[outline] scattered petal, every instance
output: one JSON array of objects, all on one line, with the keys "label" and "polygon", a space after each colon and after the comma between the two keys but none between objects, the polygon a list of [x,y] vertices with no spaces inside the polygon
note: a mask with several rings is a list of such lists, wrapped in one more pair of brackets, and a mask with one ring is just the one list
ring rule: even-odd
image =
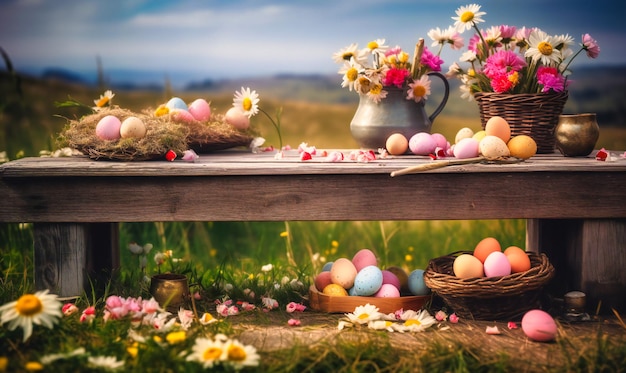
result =
[{"label": "scattered petal", "polygon": [[507,325],[508,327],[508,329],[517,329],[518,327],[516,323],[512,321],[509,321]]},{"label": "scattered petal", "polygon": [[195,162],[195,160],[199,158],[199,157],[195,151],[193,150],[186,150],[183,152],[183,156],[182,158],[184,161]]},{"label": "scattered petal", "polygon": [[166,160],[171,162],[175,160],[177,156],[175,152],[171,150],[168,150],[165,156]]},{"label": "scattered petal", "polygon": [[288,320],[288,325],[293,326],[300,326],[301,323],[300,320],[294,319],[293,318]]},{"label": "scattered petal", "polygon": [[459,319],[459,317],[454,313],[452,313],[449,317],[450,324],[451,323],[458,323]]},{"label": "scattered petal", "polygon": [[490,335],[497,335],[501,334],[497,326],[487,326],[486,329],[486,333]]},{"label": "scattered petal", "polygon": [[311,153],[305,151],[301,153],[300,160],[302,161],[311,160],[312,158],[312,157]]},{"label": "scattered petal", "polygon": [[597,153],[595,158],[599,161],[606,161],[609,155],[605,148],[601,148]]}]

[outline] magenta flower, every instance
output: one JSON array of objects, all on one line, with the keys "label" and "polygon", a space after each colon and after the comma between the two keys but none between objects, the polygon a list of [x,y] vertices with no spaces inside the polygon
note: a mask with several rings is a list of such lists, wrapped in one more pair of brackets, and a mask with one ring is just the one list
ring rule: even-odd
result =
[{"label": "magenta flower", "polygon": [[500,50],[487,58],[483,73],[492,80],[496,74],[508,73],[512,71],[520,71],[527,65],[525,60],[518,54],[510,50]]},{"label": "magenta flower", "polygon": [[595,39],[594,39],[588,34],[584,34],[582,37],[583,45],[583,49],[585,49],[587,53],[587,56],[594,59],[598,57],[600,52],[600,48]]},{"label": "magenta flower", "polygon": [[306,308],[307,307],[303,305],[295,302],[291,302],[286,306],[286,310],[288,313],[299,312],[303,312]]},{"label": "magenta flower", "polygon": [[557,92],[562,92],[566,87],[565,78],[560,74],[559,74],[557,69],[553,67],[549,67],[541,66],[537,71],[537,82],[543,86],[542,92],[548,92],[551,90]]},{"label": "magenta flower", "polygon": [[78,311],[78,307],[75,305],[71,303],[67,303],[63,305],[62,310],[62,311],[65,316],[69,316],[77,312]]},{"label": "magenta flower", "polygon": [[444,62],[439,56],[432,53],[425,46],[420,60],[421,64],[425,66],[432,71],[441,71],[441,66]]},{"label": "magenta flower", "polygon": [[450,324],[451,323],[458,323],[459,319],[459,317],[454,313],[452,313],[449,317]]},{"label": "magenta flower", "polygon": [[84,322],[92,322],[95,317],[96,313],[95,308],[94,306],[90,306],[83,311],[79,320],[81,323]]},{"label": "magenta flower", "polygon": [[383,82],[384,86],[395,86],[399,88],[402,88],[406,80],[410,73],[408,70],[404,69],[394,68],[390,68],[385,75]]}]

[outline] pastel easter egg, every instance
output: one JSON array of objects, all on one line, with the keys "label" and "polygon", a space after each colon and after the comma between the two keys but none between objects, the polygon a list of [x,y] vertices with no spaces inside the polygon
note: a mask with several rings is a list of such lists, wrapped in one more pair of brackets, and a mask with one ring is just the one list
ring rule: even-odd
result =
[{"label": "pastel easter egg", "polygon": [[348,292],[341,286],[333,283],[328,285],[324,288],[322,292],[327,295],[332,296],[348,296]]},{"label": "pastel easter egg", "polygon": [[333,263],[332,261],[325,263],[322,269],[322,271],[330,271],[331,267],[332,267]]},{"label": "pastel easter egg", "polygon": [[461,128],[457,133],[455,137],[455,144],[458,144],[460,141],[461,140],[465,138],[470,138],[474,135],[474,131],[471,129],[467,127],[463,127],[465,128]]},{"label": "pastel easter egg", "polygon": [[430,293],[430,289],[426,285],[424,281],[424,270],[420,269],[414,269],[409,275],[408,279],[408,283],[409,291],[414,295],[418,296],[427,295]]},{"label": "pastel easter egg", "polygon": [[330,270],[332,282],[341,286],[345,289],[349,289],[354,285],[354,281],[357,274],[357,271],[352,262],[352,261],[346,258],[340,258],[335,260]]},{"label": "pastel easter egg", "polygon": [[139,118],[133,116],[129,116],[121,123],[120,130],[120,134],[121,138],[134,138],[139,139],[143,138],[146,134],[147,130],[145,125],[143,121]]},{"label": "pastel easter egg", "polygon": [[435,133],[431,134],[431,136],[434,141],[435,139],[436,146],[444,150],[444,151],[448,149],[450,145],[446,138],[443,134],[439,133]]},{"label": "pastel easter egg", "polygon": [[399,290],[401,290],[402,285],[398,277],[392,272],[388,270],[384,270],[382,271],[383,279],[383,284],[389,284],[394,286]]},{"label": "pastel easter egg", "polygon": [[191,123],[195,121],[196,120],[191,113],[186,110],[178,109],[173,109],[170,111],[171,119],[175,121],[181,123]]},{"label": "pastel easter egg", "polygon": [[419,132],[411,137],[409,140],[409,148],[413,154],[420,155],[426,155],[430,154],[434,152],[437,146],[437,142],[432,137],[429,133],[423,132]]},{"label": "pastel easter egg", "polygon": [[488,255],[484,263],[484,272],[486,277],[506,276],[511,274],[511,266],[509,261],[507,257],[503,252],[499,251],[495,251]]},{"label": "pastel easter egg", "polygon": [[484,267],[482,262],[478,258],[473,255],[469,254],[461,254],[454,259],[453,266],[453,272],[456,277],[463,278],[477,278],[484,277]]},{"label": "pastel easter egg", "polygon": [[379,290],[382,285],[383,281],[383,277],[382,272],[379,268],[373,265],[371,265],[361,269],[357,274],[354,280],[354,289],[357,295],[364,296],[369,296],[375,294]]},{"label": "pastel easter egg", "polygon": [[116,117],[111,115],[107,115],[99,120],[96,126],[95,132],[97,137],[103,140],[116,140],[120,138],[120,133],[121,121]]},{"label": "pastel easter egg", "polygon": [[527,337],[535,341],[544,342],[552,341],[556,339],[557,331],[557,326],[555,321],[550,314],[542,310],[536,309],[527,312],[523,317],[521,323],[522,330]]},{"label": "pastel easter egg", "polygon": [[352,257],[352,262],[357,270],[358,271],[368,266],[377,266],[377,259],[375,255],[371,250],[367,249],[361,249]]},{"label": "pastel easter egg", "polygon": [[382,298],[389,298],[400,297],[400,292],[398,288],[391,284],[382,284],[382,285],[378,291],[374,294],[375,297]]},{"label": "pastel easter egg", "polygon": [[467,138],[464,138],[454,145],[453,153],[456,158],[462,159],[473,158],[479,156],[479,142],[475,139],[471,137]]},{"label": "pastel easter egg", "polygon": [[211,109],[209,103],[205,100],[201,98],[198,98],[191,103],[188,107],[189,112],[196,120],[201,121],[208,121],[211,117]]},{"label": "pastel easter egg", "polygon": [[249,128],[250,122],[250,118],[246,115],[239,109],[232,106],[226,113],[224,117],[225,121],[235,128],[242,130]]},{"label": "pastel easter egg", "polygon": [[181,98],[177,97],[172,97],[166,104],[166,108],[167,106],[170,110],[176,109],[188,111],[188,107],[186,104]]},{"label": "pastel easter egg", "polygon": [[322,291],[328,285],[332,283],[330,271],[326,271],[318,274],[314,279],[314,283],[317,290]]},{"label": "pastel easter egg", "polygon": [[409,292],[408,285],[408,275],[406,271],[402,268],[397,266],[390,266],[386,268],[386,270],[394,274],[398,279],[400,283],[400,288],[401,292],[405,293]]}]

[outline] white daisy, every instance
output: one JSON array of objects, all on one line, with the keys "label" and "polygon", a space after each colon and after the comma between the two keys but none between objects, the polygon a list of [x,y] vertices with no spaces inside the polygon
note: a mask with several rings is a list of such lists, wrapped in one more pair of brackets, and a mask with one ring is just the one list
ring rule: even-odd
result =
[{"label": "white daisy", "polygon": [[385,330],[390,332],[394,332],[395,331],[394,322],[387,320],[373,320],[368,323],[368,328],[376,330]]},{"label": "white daisy", "polygon": [[230,340],[225,343],[226,360],[234,369],[238,370],[250,366],[258,366],[259,364],[260,357],[257,352],[255,347],[248,345],[244,345],[236,340]]},{"label": "white daisy", "polygon": [[0,319],[0,326],[8,322],[8,329],[13,330],[20,326],[23,330],[23,341],[25,341],[31,336],[33,328],[33,324],[42,325],[50,329],[54,326],[63,315],[62,310],[62,303],[57,300],[57,295],[53,294],[48,294],[49,290],[38,291],[34,294],[27,294],[23,295],[16,301],[8,303],[0,307],[1,318]]},{"label": "white daisy", "polygon": [[110,106],[113,98],[116,95],[110,90],[106,90],[103,95],[100,95],[100,99],[94,100],[95,107],[92,108],[96,111],[97,111],[106,106]]},{"label": "white daisy", "polygon": [[204,368],[211,368],[227,358],[224,341],[218,338],[214,340],[207,338],[197,338],[190,354],[186,358],[187,361],[194,361],[202,364]]},{"label": "white daisy", "polygon": [[525,57],[533,58],[531,59],[536,62],[540,60],[542,64],[548,66],[553,63],[558,64],[562,61],[562,54],[556,47],[558,42],[557,38],[550,36],[546,33],[540,30],[533,30],[530,35],[528,40],[529,46],[528,50],[525,53]]},{"label": "white daisy", "polygon": [[355,83],[359,76],[359,72],[360,66],[356,63],[354,59],[349,60],[351,61],[345,61],[343,67],[339,70],[339,74],[343,74],[342,87],[348,87],[351,92],[355,87]]},{"label": "white daisy", "polygon": [[405,321],[399,326],[403,331],[414,332],[419,332],[423,331],[436,323],[436,319],[432,316],[425,310],[421,310],[417,312],[412,310],[407,310],[402,314],[400,318]]},{"label": "white daisy", "polygon": [[433,40],[432,47],[436,47],[438,45],[442,45],[449,44],[453,50],[459,50],[463,47],[464,43],[463,39],[458,33],[454,26],[450,26],[446,29],[442,30],[438,27],[429,31],[427,35]]},{"label": "white daisy", "polygon": [[88,356],[88,363],[91,367],[96,368],[101,368],[107,370],[116,370],[120,369],[124,367],[124,361],[119,361],[113,356]]},{"label": "white daisy", "polygon": [[240,91],[235,91],[235,96],[233,102],[233,106],[240,109],[246,116],[250,117],[257,114],[259,110],[258,104],[260,100],[259,97],[255,90],[251,91],[250,88],[246,88],[242,87]]},{"label": "white daisy", "polygon": [[471,29],[475,24],[480,23],[484,21],[481,17],[487,13],[480,11],[481,6],[476,4],[469,4],[471,5],[463,6],[459,7],[456,11],[457,17],[452,17],[453,20],[455,20],[454,27],[460,32]]},{"label": "white daisy", "polygon": [[377,54],[384,55],[384,53],[389,49],[389,45],[385,45],[385,39],[375,39],[377,40],[370,41],[367,45],[366,49],[364,50],[366,51],[373,54]]},{"label": "white daisy", "polygon": [[350,61],[353,57],[355,61],[360,64],[365,64],[367,61],[367,56],[362,51],[358,49],[358,45],[356,43],[352,43],[352,44],[344,48],[333,54],[332,59],[337,63],[341,63],[345,61]]},{"label": "white daisy", "polygon": [[378,307],[375,306],[368,303],[368,304],[361,306],[357,306],[354,312],[346,314],[347,318],[354,324],[367,324],[369,321],[381,319],[384,315],[383,313],[380,313]]}]

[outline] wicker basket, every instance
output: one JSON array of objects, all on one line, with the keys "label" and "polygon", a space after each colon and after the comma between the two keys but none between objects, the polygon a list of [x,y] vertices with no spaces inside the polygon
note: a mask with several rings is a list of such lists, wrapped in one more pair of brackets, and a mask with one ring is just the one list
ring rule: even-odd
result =
[{"label": "wicker basket", "polygon": [[533,138],[537,144],[537,153],[553,153],[555,148],[554,130],[568,98],[568,92],[559,92],[528,94],[503,94],[488,92],[479,92],[474,95],[479,107],[482,126],[484,127],[488,119],[494,116],[499,116],[505,118],[511,127],[511,136],[526,134]]},{"label": "wicker basket", "polygon": [[460,317],[476,320],[512,320],[519,319],[527,311],[541,306],[540,301],[542,289],[554,275],[554,269],[546,255],[527,252],[531,262],[531,268],[527,271],[504,276],[462,279],[457,277],[453,274],[453,263],[457,256],[464,254],[471,254],[471,252],[460,251],[431,260],[424,274],[424,282],[435,294],[443,299],[450,308]]}]

